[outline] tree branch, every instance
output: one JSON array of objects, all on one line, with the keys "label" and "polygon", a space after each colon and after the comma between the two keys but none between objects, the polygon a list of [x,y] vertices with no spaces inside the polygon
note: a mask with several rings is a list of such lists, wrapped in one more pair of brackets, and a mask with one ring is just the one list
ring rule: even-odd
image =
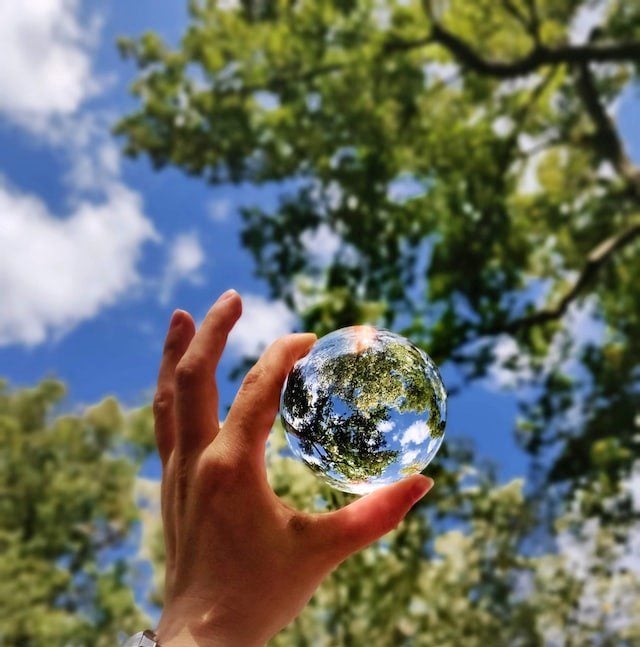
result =
[{"label": "tree branch", "polygon": [[534,26],[531,18],[526,16],[515,3],[511,0],[502,0],[502,3],[506,11],[508,11],[533,37]]},{"label": "tree branch", "polygon": [[481,330],[483,334],[513,333],[536,325],[545,323],[559,318],[566,313],[569,306],[593,280],[599,272],[612,258],[618,252],[640,236],[640,220],[629,226],[621,232],[605,240],[599,244],[588,254],[586,263],[574,283],[554,307],[549,307],[511,321],[504,325],[492,327]]},{"label": "tree branch", "polygon": [[531,33],[537,45],[540,45],[540,19],[536,3],[536,0],[526,0],[527,5],[529,10],[531,27]]},{"label": "tree branch", "polygon": [[382,48],[382,53],[387,54],[419,48],[434,42],[430,35],[422,38],[407,40],[396,37],[391,38],[385,42]]},{"label": "tree branch", "polygon": [[640,170],[635,166],[627,155],[614,123],[603,106],[591,71],[586,63],[575,65],[576,87],[583,104],[596,129],[594,140],[594,145],[603,157],[610,161],[619,174],[627,183],[634,196],[640,199]]},{"label": "tree branch", "polygon": [[462,64],[478,73],[505,79],[530,74],[542,65],[559,64],[573,64],[597,62],[628,61],[640,57],[640,42],[633,41],[624,43],[572,45],[550,48],[539,44],[526,56],[518,60],[509,62],[483,59],[470,45],[437,22],[433,20],[431,35],[432,40],[447,48]]}]

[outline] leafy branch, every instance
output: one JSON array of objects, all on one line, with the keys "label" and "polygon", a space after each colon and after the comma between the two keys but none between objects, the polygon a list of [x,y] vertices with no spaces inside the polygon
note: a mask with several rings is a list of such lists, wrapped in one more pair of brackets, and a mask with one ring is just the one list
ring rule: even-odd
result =
[{"label": "leafy branch", "polygon": [[[437,19],[429,0],[423,0],[423,7],[431,22],[431,40],[445,47],[462,65],[479,74],[500,79],[508,79],[533,73],[542,66],[565,64],[574,68],[578,94],[595,128],[593,144],[599,153],[612,164],[627,185],[632,197],[640,199],[640,170],[629,159],[615,125],[603,106],[590,65],[592,63],[613,62],[627,62],[640,57],[640,42],[632,41],[621,43],[606,44],[596,43],[592,37],[585,45],[569,45],[552,48],[545,46],[535,37],[535,47],[526,56],[514,61],[501,61],[485,59],[468,43],[444,27]],[[619,250],[633,242],[640,234],[640,223],[634,223],[622,231],[609,237],[594,248],[588,255],[585,263],[576,280],[556,305],[513,320],[504,325],[488,327],[482,330],[485,334],[513,332],[556,319],[562,316],[571,304]],[[534,1],[529,2],[531,22],[510,0],[504,0],[503,5],[535,36],[538,20]]]},{"label": "leafy branch", "polygon": [[575,281],[555,306],[541,309],[531,314],[512,320],[506,324],[485,328],[481,332],[485,334],[513,333],[536,325],[543,324],[561,317],[565,314],[569,306],[585,289],[608,262],[612,259],[614,255],[640,237],[640,220],[630,225],[621,232],[606,239],[596,246],[587,256],[586,262]]},{"label": "leafy branch", "polygon": [[631,161],[628,157],[613,121],[606,111],[601,101],[592,72],[586,62],[575,66],[576,76],[576,87],[583,104],[596,129],[594,140],[594,145],[605,158],[609,160],[620,175],[627,183],[634,197],[640,198],[640,170]]},{"label": "leafy branch", "polygon": [[431,40],[445,47],[465,66],[475,72],[503,79],[507,79],[530,74],[545,65],[602,63],[607,62],[625,62],[640,57],[640,42],[634,41],[606,44],[590,43],[582,45],[568,45],[551,48],[539,43],[525,57],[512,61],[502,61],[485,59],[468,43],[447,29],[432,17]]}]

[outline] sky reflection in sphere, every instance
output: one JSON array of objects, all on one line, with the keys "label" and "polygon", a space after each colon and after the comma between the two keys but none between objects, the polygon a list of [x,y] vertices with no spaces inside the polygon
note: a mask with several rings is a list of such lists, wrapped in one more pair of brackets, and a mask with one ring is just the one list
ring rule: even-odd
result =
[{"label": "sky reflection in sphere", "polygon": [[281,396],[281,416],[292,453],[329,485],[343,491],[362,494],[422,471],[437,453],[443,438],[446,419],[446,392],[437,367],[428,355],[405,338],[386,330],[367,326],[353,326],[335,331],[319,339],[306,356],[297,362],[287,378]]}]

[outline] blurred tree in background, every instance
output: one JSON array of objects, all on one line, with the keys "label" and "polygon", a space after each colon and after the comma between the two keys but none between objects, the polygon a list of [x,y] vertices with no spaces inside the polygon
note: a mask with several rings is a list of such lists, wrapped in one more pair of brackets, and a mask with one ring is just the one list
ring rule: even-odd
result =
[{"label": "blurred tree in background", "polygon": [[133,587],[135,581],[125,549],[129,535],[139,515],[133,495],[139,463],[153,449],[153,433],[150,415],[143,410],[125,416],[112,398],[78,415],[66,415],[53,419],[50,413],[65,393],[62,384],[45,380],[34,388],[10,392],[4,384],[0,384],[0,645],[27,647],[34,645],[78,645],[109,647],[116,644],[119,631],[138,631],[145,618],[136,605]]},{"label": "blurred tree in background", "polygon": [[[518,482],[500,487],[452,445],[439,462],[438,487],[423,510],[391,539],[343,565],[279,644],[503,644],[628,645],[638,642],[637,540],[640,535],[638,488],[640,433],[640,289],[640,170],[629,157],[610,111],[640,72],[640,3],[627,1],[531,0],[366,1],[362,0],[249,0],[238,3],[191,1],[191,22],[177,50],[152,33],[120,42],[121,49],[141,70],[132,89],[140,107],[117,125],[130,155],[147,155],[157,167],[174,165],[209,182],[281,182],[286,191],[275,211],[244,209],[243,244],[255,255],[258,273],[308,328],[321,334],[340,326],[366,322],[387,325],[423,346],[439,364],[455,364],[468,381],[481,377],[497,362],[511,375],[522,405],[514,432],[532,457],[531,486],[524,492]],[[274,481],[300,504],[311,505],[317,482],[298,490],[283,464]],[[580,40],[574,34],[589,12],[602,12],[600,23]],[[339,503],[339,494],[323,491],[330,505]]]}]

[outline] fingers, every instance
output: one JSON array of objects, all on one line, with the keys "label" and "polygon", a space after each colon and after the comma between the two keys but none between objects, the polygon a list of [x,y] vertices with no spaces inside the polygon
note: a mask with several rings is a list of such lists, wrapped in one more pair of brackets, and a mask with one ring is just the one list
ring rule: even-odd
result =
[{"label": "fingers", "polygon": [[176,368],[176,411],[178,427],[180,431],[176,439],[177,449],[183,453],[197,452],[212,441],[218,431],[218,396],[215,378],[215,372],[229,333],[241,314],[242,304],[238,293],[230,289],[222,295],[211,308]]},{"label": "fingers", "polygon": [[163,465],[167,462],[175,443],[175,368],[187,349],[195,333],[195,325],[192,318],[186,311],[176,310],[172,316],[165,341],[161,363],[158,376],[157,387],[153,402],[156,438],[158,449]]},{"label": "fingers", "polygon": [[434,483],[432,479],[421,475],[415,475],[369,494],[334,512],[319,514],[320,527],[324,526],[322,539],[328,550],[337,562],[343,561],[351,554],[367,546],[395,528],[402,520],[414,504],[430,490]]},{"label": "fingers", "polygon": [[246,376],[227,417],[221,434],[225,442],[263,464],[265,443],[278,411],[280,394],[285,378],[297,360],[305,355],[317,338],[313,333],[299,333],[285,336],[274,342],[266,351]]}]

